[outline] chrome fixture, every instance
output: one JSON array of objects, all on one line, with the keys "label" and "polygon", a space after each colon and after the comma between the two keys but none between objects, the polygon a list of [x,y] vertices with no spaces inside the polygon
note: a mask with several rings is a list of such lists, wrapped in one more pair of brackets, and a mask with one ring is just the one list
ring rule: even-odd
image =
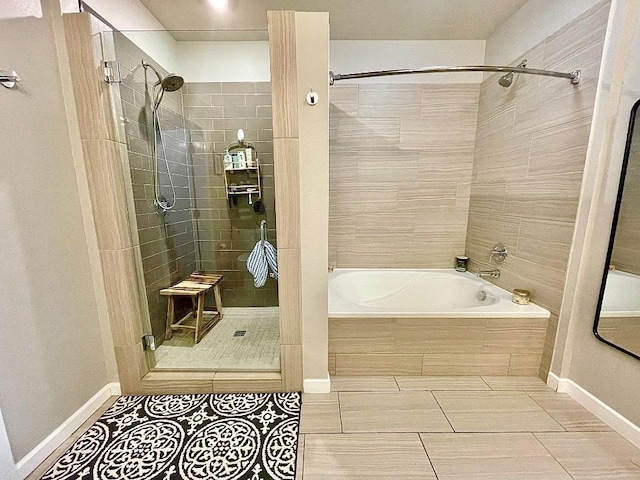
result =
[{"label": "chrome fixture", "polygon": [[260,237],[262,241],[267,241],[267,232],[268,234],[267,222],[266,220],[262,220],[260,224]]},{"label": "chrome fixture", "polygon": [[573,85],[580,83],[581,71],[577,69],[568,73],[549,70],[504,66],[493,66],[477,65],[475,66],[439,66],[427,67],[416,69],[401,69],[374,71],[343,74],[337,74],[333,72],[329,72],[329,85],[333,85],[335,81],[363,78],[416,74],[431,73],[466,72],[504,72],[546,76],[564,78],[569,79]]},{"label": "chrome fixture", "polygon": [[489,263],[493,263],[500,264],[504,263],[508,255],[508,252],[504,244],[498,242],[492,249],[490,253],[489,259]]},{"label": "chrome fixture", "polygon": [[14,87],[16,83],[20,81],[18,74],[14,71],[10,71],[0,70],[0,82],[4,87],[9,89]]},{"label": "chrome fixture", "polygon": [[[153,174],[155,196],[154,201],[154,205],[158,214],[163,216],[175,206],[176,200],[176,192],[166,154],[166,150],[164,140],[159,122],[158,112],[164,93],[176,91],[182,87],[184,83],[184,79],[177,75],[171,73],[164,77],[149,63],[144,60],[141,63],[145,71],[145,76],[148,69],[151,69],[155,74],[158,82],[154,83],[152,112],[153,120],[153,130],[154,134],[153,143],[154,175]],[[173,198],[171,203],[162,195],[160,191],[158,167],[158,151],[157,140],[159,138],[162,149],[165,163]]]},{"label": "chrome fixture", "polygon": [[[498,84],[503,87],[505,88],[510,87],[512,83],[514,78],[514,73],[512,72],[508,72],[508,73],[504,75],[498,79]],[[519,68],[525,68],[527,64],[527,60],[525,59],[516,67]]]},{"label": "chrome fixture", "polygon": [[172,92],[181,88],[184,83],[184,79],[176,74],[170,73],[165,77],[162,76],[155,67],[144,60],[142,60],[142,65],[145,70],[150,69],[154,72],[158,79],[153,88],[159,87],[154,100],[154,109],[157,109],[165,92]]},{"label": "chrome fixture", "polygon": [[103,61],[103,77],[105,82],[109,84],[115,84],[122,83],[120,68],[120,64],[116,61]]},{"label": "chrome fixture", "polygon": [[478,269],[475,273],[476,276],[481,277],[499,278],[500,276],[500,270],[496,268],[490,270],[486,270]]}]

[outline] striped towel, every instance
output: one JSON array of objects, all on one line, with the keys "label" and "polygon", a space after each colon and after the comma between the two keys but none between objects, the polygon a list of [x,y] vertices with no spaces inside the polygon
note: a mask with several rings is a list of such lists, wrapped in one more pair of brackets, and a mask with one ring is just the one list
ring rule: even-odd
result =
[{"label": "striped towel", "polygon": [[265,240],[261,240],[256,243],[247,260],[247,269],[254,277],[254,284],[257,289],[265,285],[270,268],[271,271],[270,276],[275,279],[278,279],[277,266],[277,252],[274,246]]},{"label": "striped towel", "polygon": [[275,279],[278,279],[277,253],[275,247],[271,244],[270,244],[267,240],[262,241],[264,248],[266,258],[269,268],[271,271],[270,276]]}]

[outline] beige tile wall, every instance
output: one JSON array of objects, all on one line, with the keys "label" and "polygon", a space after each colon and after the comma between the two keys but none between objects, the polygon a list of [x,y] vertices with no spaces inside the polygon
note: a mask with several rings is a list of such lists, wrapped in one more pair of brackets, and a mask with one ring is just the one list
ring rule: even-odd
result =
[{"label": "beige tile wall", "polygon": [[531,291],[533,301],[549,309],[552,313],[540,373],[544,378],[548,372],[564,285],[567,264],[581,183],[610,2],[602,2],[558,31],[513,62],[528,59],[528,67],[568,71],[578,67],[583,71],[580,85],[573,86],[567,81],[554,78],[527,76],[518,76],[511,87],[506,89],[497,84],[498,75],[492,75],[481,84],[466,246],[472,269],[486,263],[490,249],[496,242],[504,242],[510,253],[508,260],[499,267],[503,275],[494,282],[507,290],[521,287]]},{"label": "beige tile wall", "polygon": [[640,225],[637,219],[640,208],[640,122],[636,121],[634,134],[630,152],[628,165],[625,178],[623,199],[620,207],[614,247],[611,260],[611,264],[615,265],[617,269],[640,276]]},{"label": "beige tile wall", "polygon": [[[158,79],[150,69],[146,75],[140,63],[143,58],[166,76],[167,72],[121,33],[114,32],[115,53],[123,79],[118,88],[122,105],[136,220],[152,331],[158,345],[164,340],[167,298],[159,295],[159,290],[185,278],[196,269],[196,247],[192,217],[193,189],[191,183],[191,166],[186,144],[188,126],[183,116],[183,104],[181,91],[165,93],[159,111],[160,123],[170,170],[176,193],[176,206],[163,217],[157,214],[154,206],[153,165],[152,148],[154,136],[151,106],[153,99],[153,86]],[[157,137],[160,158],[158,165],[160,191],[170,202],[173,197],[164,160],[164,153]]]},{"label": "beige tile wall", "polygon": [[330,191],[329,264],[338,267],[382,267],[449,268],[453,266],[454,257],[464,252],[475,139],[479,84],[418,85],[414,84],[361,84],[357,85],[337,85],[330,88]]},{"label": "beige tile wall", "polygon": [[[271,86],[269,82],[207,82],[203,83],[186,83],[183,94],[193,166],[194,197],[193,201],[201,268],[221,273],[225,276],[221,287],[224,306],[277,306],[277,282],[269,277],[264,287],[257,289],[253,283],[253,278],[246,269],[246,257],[260,237],[259,226],[262,219],[268,220],[269,240],[277,248],[275,206],[275,190],[273,170],[273,142],[271,96]],[[261,167],[263,200],[266,210],[265,214],[256,214],[245,196],[237,197],[237,202],[230,206],[225,195],[223,169],[223,157],[228,145],[236,141],[238,128],[244,129],[246,141],[255,145]],[[230,181],[237,183],[248,179],[244,173],[229,174]]]}]

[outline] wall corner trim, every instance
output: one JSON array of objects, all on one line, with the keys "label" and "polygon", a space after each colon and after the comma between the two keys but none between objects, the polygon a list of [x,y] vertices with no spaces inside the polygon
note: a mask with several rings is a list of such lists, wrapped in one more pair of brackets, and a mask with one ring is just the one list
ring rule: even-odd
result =
[{"label": "wall corner trim", "polygon": [[303,384],[303,393],[330,393],[330,379],[328,371],[325,379],[304,379]]},{"label": "wall corner trim", "polygon": [[39,444],[19,461],[16,465],[20,478],[25,478],[66,440],[112,396],[116,395],[120,395],[120,384],[116,382],[106,385],[102,388]]},{"label": "wall corner trim", "polygon": [[[560,393],[565,393],[575,400],[636,447],[640,448],[640,428],[618,412],[579,385],[567,378],[561,378],[550,372],[546,383],[552,388]],[[558,388],[553,388],[555,384]]]}]

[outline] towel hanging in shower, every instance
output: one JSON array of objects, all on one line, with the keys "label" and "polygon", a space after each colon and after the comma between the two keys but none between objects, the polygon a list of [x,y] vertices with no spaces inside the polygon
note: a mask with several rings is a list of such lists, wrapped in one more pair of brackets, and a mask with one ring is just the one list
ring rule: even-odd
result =
[{"label": "towel hanging in shower", "polygon": [[277,252],[274,246],[265,240],[260,240],[255,245],[247,260],[247,268],[254,278],[254,284],[257,289],[265,285],[268,275],[275,279],[278,279],[277,262]]}]

